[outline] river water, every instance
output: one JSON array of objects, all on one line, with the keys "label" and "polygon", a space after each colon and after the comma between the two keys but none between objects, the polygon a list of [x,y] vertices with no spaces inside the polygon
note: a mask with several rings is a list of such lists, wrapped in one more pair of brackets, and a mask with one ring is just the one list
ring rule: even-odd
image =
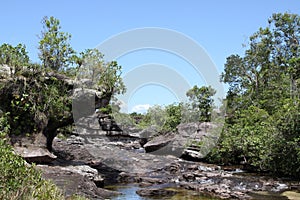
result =
[{"label": "river water", "polygon": [[109,189],[117,191],[123,194],[121,195],[110,198],[112,200],[218,200],[215,198],[213,198],[201,195],[199,193],[192,191],[175,188],[172,189],[178,192],[177,194],[173,196],[164,197],[158,196],[160,197],[143,197],[139,196],[136,192],[137,190],[141,189],[138,185],[134,184],[130,184],[126,185],[120,185],[110,186],[106,188]]},{"label": "river water", "polygon": [[[114,197],[111,197],[110,200],[219,200],[216,198],[208,197],[200,194],[194,191],[187,190],[175,188],[172,189],[178,192],[177,194],[173,196],[164,197],[158,196],[160,197],[143,197],[139,196],[136,192],[137,190],[142,189],[136,184],[119,184],[121,185],[108,186],[107,189],[117,191],[121,193],[122,194]],[[299,191],[286,191],[282,193],[270,192],[260,192],[252,193],[251,195],[254,199],[252,200],[300,200],[300,195]]]}]

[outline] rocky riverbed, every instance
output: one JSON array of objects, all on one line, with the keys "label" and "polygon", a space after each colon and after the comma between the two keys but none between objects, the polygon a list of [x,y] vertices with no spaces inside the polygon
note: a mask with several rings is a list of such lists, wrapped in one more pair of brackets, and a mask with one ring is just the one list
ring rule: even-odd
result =
[{"label": "rocky riverbed", "polygon": [[[100,130],[98,125],[94,118],[89,118],[87,125],[77,125],[75,135],[63,139],[55,138],[53,144],[53,152],[57,158],[53,161],[46,163],[41,162],[37,167],[42,170],[44,178],[52,179],[57,185],[65,191],[66,197],[76,193],[87,197],[91,199],[108,199],[121,194],[120,190],[116,191],[106,187],[109,186],[123,184],[134,185],[137,194],[142,197],[156,197],[167,199],[182,193],[182,190],[192,191],[194,193],[222,199],[260,199],[257,197],[266,194],[277,194],[277,196],[286,191],[296,191],[300,190],[300,184],[296,181],[290,181],[277,178],[273,178],[265,175],[251,174],[236,168],[229,169],[224,167],[197,162],[185,160],[174,155],[164,155],[155,153],[157,149],[162,148],[173,142],[174,136],[170,135],[158,139],[154,137],[148,142],[149,138],[145,141],[145,135],[147,131],[136,130],[132,129],[119,133],[114,133],[107,137],[106,132]],[[203,135],[200,130],[193,130],[193,125],[184,125],[191,130]],[[144,146],[149,151],[154,152],[154,154],[146,152]],[[294,197],[298,199],[297,193],[293,193]],[[195,151],[196,156],[200,153]]]}]

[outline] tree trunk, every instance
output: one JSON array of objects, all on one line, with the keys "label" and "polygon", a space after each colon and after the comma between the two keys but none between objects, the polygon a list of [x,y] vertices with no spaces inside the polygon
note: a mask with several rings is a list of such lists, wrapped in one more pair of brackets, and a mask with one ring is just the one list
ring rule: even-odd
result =
[{"label": "tree trunk", "polygon": [[47,138],[47,142],[46,145],[48,150],[51,151],[52,151],[52,144],[54,139],[57,135],[57,129],[60,128],[70,125],[74,122],[73,117],[71,114],[68,118],[64,118],[64,119],[60,121],[52,120],[50,119],[47,125],[43,131],[44,136]]}]

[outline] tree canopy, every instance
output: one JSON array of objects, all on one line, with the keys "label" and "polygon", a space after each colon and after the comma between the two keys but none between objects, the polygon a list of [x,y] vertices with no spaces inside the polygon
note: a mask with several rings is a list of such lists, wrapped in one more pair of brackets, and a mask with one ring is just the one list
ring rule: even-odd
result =
[{"label": "tree canopy", "polygon": [[255,33],[250,38],[249,44],[243,56],[239,55],[232,55],[228,57],[221,78],[223,82],[229,84],[229,90],[226,98],[227,104],[227,118],[223,134],[218,147],[211,155],[213,160],[227,164],[237,164],[244,163],[253,168],[272,172],[283,175],[300,175],[300,153],[299,149],[300,133],[300,102],[299,98],[300,90],[300,78],[299,74],[300,66],[300,48],[299,44],[300,38],[300,15],[286,13],[272,14],[268,21],[269,25],[265,28],[261,28]]},{"label": "tree canopy", "polygon": [[50,17],[44,17],[42,21],[43,26],[43,30],[40,36],[39,46],[38,48],[40,52],[39,57],[42,62],[43,67],[58,71],[59,70],[63,70],[67,67],[69,67],[71,63],[75,61],[74,59],[75,53],[69,42],[70,42],[71,36],[69,33],[63,32],[61,30],[60,21],[52,16]]}]

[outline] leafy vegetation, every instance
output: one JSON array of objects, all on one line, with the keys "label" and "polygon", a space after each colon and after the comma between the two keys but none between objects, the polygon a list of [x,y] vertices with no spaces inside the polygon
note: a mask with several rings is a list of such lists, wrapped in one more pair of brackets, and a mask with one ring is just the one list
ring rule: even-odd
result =
[{"label": "leafy vegetation", "polygon": [[71,34],[60,31],[61,27],[60,25],[60,21],[52,16],[50,17],[44,17],[42,21],[43,26],[43,30],[41,34],[39,43],[39,47],[40,52],[39,57],[42,62],[43,68],[49,68],[56,71],[63,70],[67,67],[69,67],[72,62],[76,62],[75,52],[69,43],[70,38],[71,40]]},{"label": "leafy vegetation", "polygon": [[[59,189],[53,183],[41,179],[41,173],[32,166],[28,165],[22,158],[14,153],[9,138],[15,135],[26,137],[28,136],[43,135],[47,140],[47,144],[38,144],[42,147],[46,145],[50,151],[52,147],[52,142],[58,131],[67,131],[73,123],[72,108],[72,100],[74,84],[73,80],[78,73],[88,72],[78,71],[79,65],[93,62],[93,66],[97,71],[97,78],[98,80],[92,89],[98,92],[98,101],[94,108],[105,109],[113,95],[123,92],[125,88],[121,78],[121,67],[115,61],[109,62],[104,62],[102,53],[95,49],[86,51],[77,55],[70,45],[71,35],[61,31],[60,21],[53,17],[44,17],[42,23],[44,28],[40,36],[39,47],[40,52],[39,57],[41,60],[42,64],[35,64],[30,62],[25,46],[21,44],[14,46],[7,44],[0,45],[0,157],[0,199],[63,199],[64,197]],[[75,196],[70,199],[84,199],[83,197]]]},{"label": "leafy vegetation", "polygon": [[0,63],[7,66],[10,70],[9,72],[12,76],[18,73],[21,69],[21,68],[29,63],[29,58],[27,54],[25,45],[19,44],[17,46],[13,47],[12,45],[4,43],[0,47],[0,53],[1,51],[0,58]]},{"label": "leafy vegetation", "polygon": [[[21,44],[14,47],[4,43],[0,48],[0,61],[2,77],[0,80],[0,99],[1,103],[0,108],[4,113],[9,113],[8,118],[11,129],[10,134],[19,135],[37,134],[42,133],[47,139],[47,146],[50,151],[52,147],[52,142],[57,133],[57,129],[69,126],[73,123],[72,106],[72,101],[74,85],[73,80],[76,76],[80,80],[86,78],[98,80],[88,89],[94,89],[98,94],[95,108],[104,108],[109,105],[109,102],[113,95],[121,93],[125,91],[125,87],[122,81],[121,74],[121,67],[114,61],[108,62],[104,62],[103,55],[96,49],[90,49],[77,55],[70,45],[69,42],[71,35],[61,31],[60,21],[53,17],[45,17],[42,21],[44,29],[39,43],[40,57],[43,65],[34,64],[30,63],[25,47]],[[5,66],[9,66],[11,72],[5,72]],[[82,65],[79,70],[76,63]],[[18,68],[18,73],[15,72]]]},{"label": "leafy vegetation", "polygon": [[[199,88],[198,86],[195,86],[188,91],[187,91],[186,95],[189,97],[190,101],[186,103],[181,102],[176,104],[176,103],[171,104],[163,107],[158,105],[152,106],[143,117],[139,116],[139,126],[143,128],[151,126],[161,133],[174,132],[180,123],[199,122],[207,122],[211,121],[211,117],[213,106],[213,101],[212,97],[215,93],[215,90],[210,86],[203,86]],[[137,117],[136,114],[133,116]]]},{"label": "leafy vegetation", "polygon": [[250,37],[249,47],[245,52],[244,56],[232,55],[228,57],[225,66],[224,72],[221,77],[223,82],[229,84],[229,90],[226,98],[227,104],[227,117],[225,127],[218,146],[210,155],[209,160],[219,163],[228,164],[245,164],[256,170],[270,171],[277,174],[299,177],[300,173],[300,120],[300,102],[299,98],[300,90],[300,48],[299,44],[300,38],[300,15],[285,13],[283,14],[274,14],[269,20],[269,26],[265,28],[261,28]]},{"label": "leafy vegetation", "polygon": [[[42,179],[40,173],[30,166],[20,157],[14,154],[8,138],[12,135],[29,135],[42,133],[47,139],[47,146],[51,150],[52,140],[57,134],[57,130],[69,127],[73,124],[72,109],[72,92],[74,85],[69,81],[75,77],[82,79],[89,78],[93,89],[99,93],[99,100],[95,108],[99,108],[100,112],[111,113],[114,108],[118,109],[118,105],[109,105],[109,101],[117,94],[122,94],[126,90],[121,77],[121,68],[116,61],[105,62],[102,54],[97,49],[89,49],[77,55],[69,43],[71,35],[61,31],[60,21],[53,17],[46,17],[42,20],[43,30],[40,36],[39,48],[42,65],[30,63],[25,46],[19,43],[16,47],[9,44],[1,44],[0,49],[0,160],[0,199],[62,199],[63,195],[53,184]],[[226,122],[221,137],[217,146],[207,157],[208,161],[220,164],[242,164],[246,165],[254,170],[267,171],[280,175],[300,177],[300,45],[300,15],[286,13],[275,14],[270,18],[268,27],[260,29],[250,37],[249,45],[243,55],[232,55],[227,58],[221,80],[230,86],[225,101],[227,105],[226,112]],[[138,124],[142,128],[152,125],[160,133],[175,131],[179,123],[196,121],[207,122],[212,120],[213,101],[212,97],[215,93],[214,89],[209,86],[199,87],[195,86],[186,93],[190,100],[186,103],[172,104],[164,107],[160,106],[152,106],[145,115],[134,113],[127,115],[118,113],[116,117],[117,121],[121,121],[126,125]],[[78,68],[81,64],[85,68]]]},{"label": "leafy vegetation", "polygon": [[52,183],[41,178],[41,173],[34,168],[34,166],[30,166],[19,156],[14,153],[12,147],[8,143],[7,133],[9,132],[10,127],[8,122],[7,115],[3,114],[0,118],[0,198],[13,200],[14,199],[55,199],[60,200],[64,198],[61,191]]},{"label": "leafy vegetation", "polygon": [[211,121],[211,117],[213,106],[213,101],[212,97],[215,95],[216,91],[210,86],[203,86],[199,88],[198,86],[195,86],[192,88],[186,93],[187,97],[189,97],[190,101],[189,105],[189,110],[188,114],[193,116],[194,120],[196,121],[203,122],[207,122]]}]

